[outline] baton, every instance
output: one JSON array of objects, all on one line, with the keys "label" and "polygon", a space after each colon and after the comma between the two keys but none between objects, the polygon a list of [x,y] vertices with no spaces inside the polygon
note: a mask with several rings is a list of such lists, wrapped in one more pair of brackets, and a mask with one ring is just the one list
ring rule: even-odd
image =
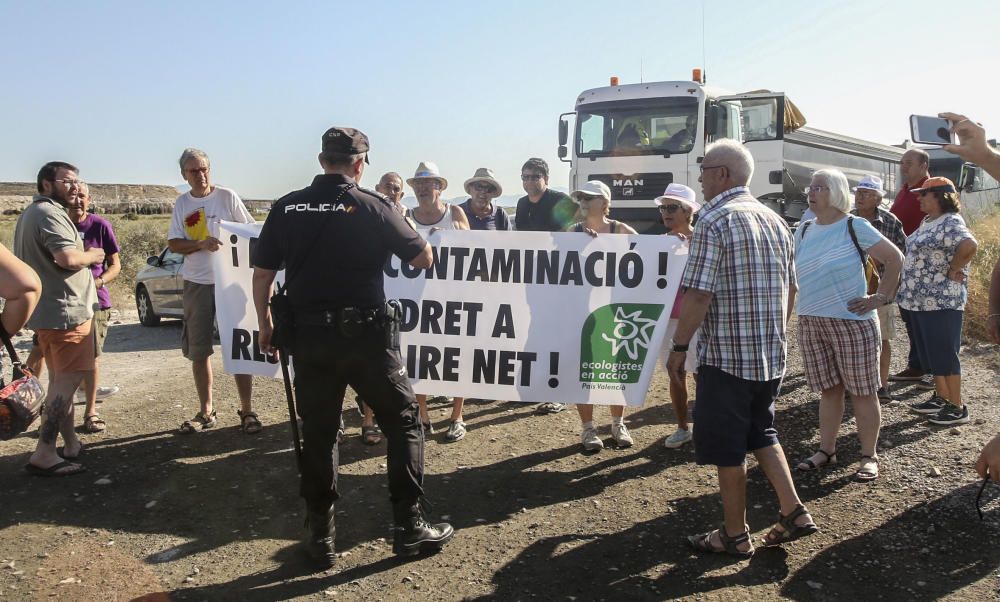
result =
[{"label": "baton", "polygon": [[289,413],[291,430],[296,458],[296,462],[299,473],[302,474],[302,454],[298,424],[293,393],[293,389],[289,374],[288,361],[284,349],[278,351],[279,362],[281,367]]}]

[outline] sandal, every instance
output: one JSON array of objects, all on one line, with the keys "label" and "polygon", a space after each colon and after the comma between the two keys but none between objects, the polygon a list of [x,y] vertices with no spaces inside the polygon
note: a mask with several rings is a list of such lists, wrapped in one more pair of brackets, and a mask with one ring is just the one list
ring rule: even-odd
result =
[{"label": "sandal", "polygon": [[84,417],[84,430],[88,433],[98,433],[104,431],[106,428],[106,422],[97,414],[93,414]]},{"label": "sandal", "polygon": [[379,427],[375,425],[368,426],[362,425],[361,430],[362,437],[364,445],[376,445],[381,442],[382,438]]},{"label": "sandal", "polygon": [[262,429],[262,425],[258,418],[257,414],[255,412],[251,411],[245,413],[240,410],[237,413],[241,420],[241,428],[245,434],[255,434],[260,433]]},{"label": "sandal", "polygon": [[[879,475],[879,458],[875,456],[862,455],[858,470],[855,473],[855,480],[862,482],[867,482],[877,479]],[[865,464],[874,464],[874,469],[870,468],[865,468]]]},{"label": "sandal", "polygon": [[[819,530],[815,523],[811,521],[802,525],[795,524],[796,519],[809,513],[803,504],[798,504],[794,510],[787,516],[783,515],[779,512],[779,517],[777,525],[769,531],[762,541],[764,547],[774,547],[817,533]],[[779,531],[776,526],[780,526],[784,529]]]},{"label": "sandal", "polygon": [[[754,555],[755,550],[752,543],[747,551],[738,550],[738,545],[750,542],[750,534],[748,525],[744,526],[746,530],[733,537],[728,536],[724,525],[720,525],[719,529],[698,535],[687,536],[686,540],[693,549],[700,552],[723,553],[740,558],[748,559]],[[711,538],[714,533],[718,533],[720,541],[723,547],[719,548],[713,545]]]},{"label": "sandal", "polygon": [[821,454],[827,458],[822,463],[816,464],[811,457],[802,461],[797,465],[797,469],[804,472],[813,471],[825,466],[832,465],[837,463],[837,452],[829,453],[819,448],[816,453]]},{"label": "sandal", "polygon": [[200,411],[190,420],[184,422],[180,427],[180,433],[185,434],[192,434],[196,432],[214,427],[217,421],[217,413],[214,409],[207,417]]}]

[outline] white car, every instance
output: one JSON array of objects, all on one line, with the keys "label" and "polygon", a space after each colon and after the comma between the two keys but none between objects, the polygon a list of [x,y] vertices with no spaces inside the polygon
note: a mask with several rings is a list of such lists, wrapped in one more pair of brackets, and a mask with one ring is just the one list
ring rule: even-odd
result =
[{"label": "white car", "polygon": [[172,252],[167,247],[157,256],[152,256],[147,259],[147,267],[140,270],[136,277],[135,299],[140,322],[146,326],[156,326],[163,317],[183,318],[182,298],[183,282],[180,273],[184,260],[184,255]]}]

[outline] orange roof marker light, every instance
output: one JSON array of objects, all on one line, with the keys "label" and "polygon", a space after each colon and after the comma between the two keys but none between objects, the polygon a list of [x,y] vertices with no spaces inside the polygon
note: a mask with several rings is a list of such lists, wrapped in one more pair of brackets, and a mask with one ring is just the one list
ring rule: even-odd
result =
[{"label": "orange roof marker light", "polygon": [[701,68],[694,68],[692,71],[692,81],[699,83],[704,84],[703,73]]},{"label": "orange roof marker light", "polygon": [[611,76],[610,79],[610,86],[618,86],[619,84],[619,77],[617,76]]}]

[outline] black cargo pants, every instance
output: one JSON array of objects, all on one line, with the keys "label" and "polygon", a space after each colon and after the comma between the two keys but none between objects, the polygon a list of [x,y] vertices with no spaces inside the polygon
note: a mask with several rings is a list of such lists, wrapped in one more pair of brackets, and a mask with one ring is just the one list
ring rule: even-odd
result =
[{"label": "black cargo pants", "polygon": [[296,325],[292,358],[297,411],[302,420],[303,456],[300,492],[310,510],[324,513],[337,498],[338,447],[337,434],[347,385],[351,386],[373,410],[376,419],[387,441],[387,463],[391,502],[413,503],[423,494],[424,442],[417,405],[398,350],[387,349],[384,332],[380,327],[367,327],[359,336],[348,338],[341,334],[336,325]]}]

